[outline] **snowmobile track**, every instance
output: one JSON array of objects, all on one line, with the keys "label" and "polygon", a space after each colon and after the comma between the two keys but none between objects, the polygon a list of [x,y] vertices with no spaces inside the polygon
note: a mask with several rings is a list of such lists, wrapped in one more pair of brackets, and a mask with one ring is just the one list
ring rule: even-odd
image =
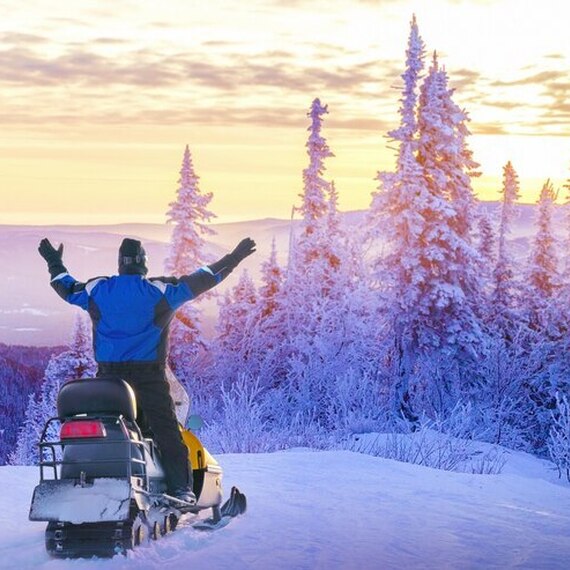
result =
[{"label": "snowmobile track", "polygon": [[133,508],[131,512],[131,517],[128,521],[74,524],[65,522],[49,522],[46,529],[45,536],[46,549],[54,558],[75,558],[94,557],[108,558],[118,554],[123,554],[132,549],[151,540],[157,540],[175,529],[181,514],[174,509],[153,509],[147,515]]},{"label": "snowmobile track", "polygon": [[[54,558],[81,558],[92,557],[109,558],[118,554],[124,554],[138,546],[159,538],[175,530],[182,514],[178,509],[172,507],[172,502],[168,496],[167,501],[147,514],[139,511],[133,503],[131,507],[131,516],[128,521],[78,524],[55,522],[48,523],[45,535],[46,549]],[[236,487],[232,487],[230,497],[221,508],[214,508],[212,517],[196,521],[188,527],[200,531],[214,531],[225,527],[237,516],[245,513],[247,506],[246,497]]]}]

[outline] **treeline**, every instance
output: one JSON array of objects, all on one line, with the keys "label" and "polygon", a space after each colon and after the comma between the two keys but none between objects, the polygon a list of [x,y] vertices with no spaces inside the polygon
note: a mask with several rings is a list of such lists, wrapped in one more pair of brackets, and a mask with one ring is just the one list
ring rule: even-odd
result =
[{"label": "treeline", "polygon": [[0,343],[0,465],[5,463],[16,442],[19,427],[24,421],[29,395],[39,391],[46,366],[52,354],[62,351],[61,347],[42,347],[12,346]]}]

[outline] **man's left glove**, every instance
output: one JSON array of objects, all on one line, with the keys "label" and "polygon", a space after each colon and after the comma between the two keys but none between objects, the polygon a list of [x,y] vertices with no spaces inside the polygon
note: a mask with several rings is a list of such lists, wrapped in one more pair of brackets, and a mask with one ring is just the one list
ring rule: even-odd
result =
[{"label": "man's left glove", "polygon": [[52,278],[52,279],[58,275],[67,271],[62,262],[63,246],[63,242],[58,249],[55,249],[47,238],[44,238],[40,243],[38,250],[40,254],[46,261],[48,265],[48,269]]},{"label": "man's left glove", "polygon": [[234,262],[234,266],[236,266],[247,257],[256,251],[256,243],[250,237],[242,239],[237,246],[229,255]]},{"label": "man's left glove", "polygon": [[239,243],[233,251],[214,263],[208,266],[210,271],[217,276],[221,275],[221,279],[225,278],[230,272],[234,270],[241,261],[256,251],[256,243],[250,238],[245,238]]}]

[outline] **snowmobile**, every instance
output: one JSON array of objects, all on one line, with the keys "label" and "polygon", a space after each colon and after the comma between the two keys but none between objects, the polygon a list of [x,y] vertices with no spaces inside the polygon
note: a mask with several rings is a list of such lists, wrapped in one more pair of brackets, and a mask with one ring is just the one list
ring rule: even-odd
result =
[{"label": "snowmobile", "polygon": [[[57,399],[58,416],[47,421],[39,443],[40,481],[34,491],[28,519],[35,521],[48,521],[44,542],[48,553],[59,558],[86,557],[107,557],[127,551],[151,539],[155,540],[175,529],[181,516],[186,513],[194,513],[193,527],[202,530],[212,530],[224,526],[234,517],[246,511],[246,498],[237,488],[233,488],[229,499],[222,505],[222,469],[191,431],[181,427],[183,440],[187,447],[193,475],[193,489],[198,501],[193,506],[168,495],[164,471],[161,465],[160,453],[149,433],[142,433],[137,421],[136,398],[131,386],[120,378],[100,377],[70,381],[62,386]],[[197,514],[208,509],[212,510],[209,519]]]}]

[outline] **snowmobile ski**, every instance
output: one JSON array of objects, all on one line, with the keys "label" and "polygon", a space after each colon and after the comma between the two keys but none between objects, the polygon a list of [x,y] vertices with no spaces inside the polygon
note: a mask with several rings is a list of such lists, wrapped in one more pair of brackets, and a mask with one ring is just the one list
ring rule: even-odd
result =
[{"label": "snowmobile ski", "polygon": [[219,511],[214,511],[214,516],[209,518],[200,520],[193,524],[192,528],[199,530],[211,531],[220,529],[228,525],[232,519],[246,512],[247,508],[247,503],[246,496],[242,493],[234,486],[231,490],[230,498],[225,502]]},{"label": "snowmobile ski", "polygon": [[204,531],[213,531],[218,530],[228,525],[232,521],[233,517],[226,516],[215,522],[214,518],[210,517],[211,518],[201,520],[191,525],[194,530]]}]

